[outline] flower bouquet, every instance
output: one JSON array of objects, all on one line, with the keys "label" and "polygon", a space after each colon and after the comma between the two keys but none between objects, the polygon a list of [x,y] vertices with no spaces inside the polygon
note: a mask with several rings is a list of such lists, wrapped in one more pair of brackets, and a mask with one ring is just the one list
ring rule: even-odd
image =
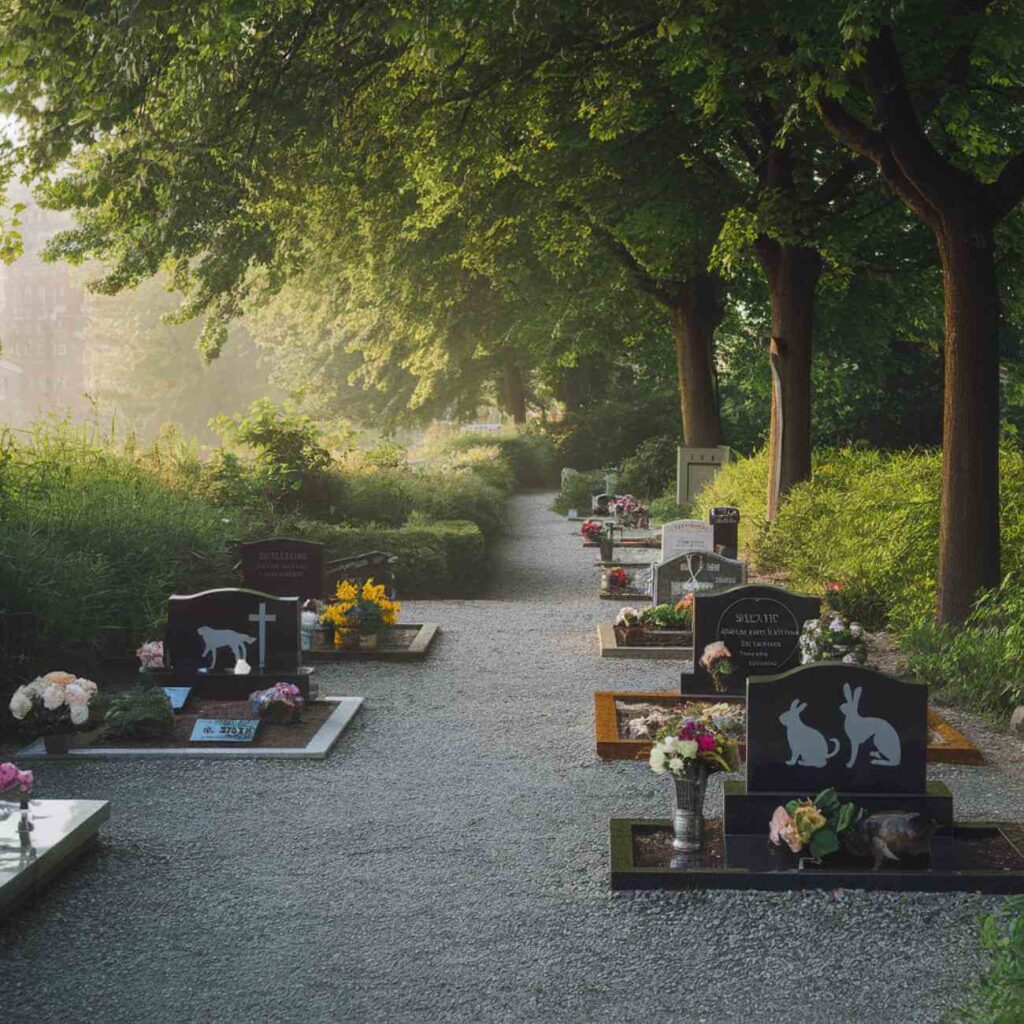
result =
[{"label": "flower bouquet", "polygon": [[693,597],[691,593],[675,603],[668,603],[652,606],[645,609],[641,616],[642,623],[652,630],[687,631],[692,629],[693,619]]},{"label": "flower bouquet", "polygon": [[298,721],[305,701],[298,686],[285,682],[278,682],[268,689],[254,692],[250,696],[249,701],[250,711],[262,719],[277,724],[290,724]]},{"label": "flower bouquet", "polygon": [[728,687],[728,681],[734,671],[731,652],[723,641],[715,641],[705,647],[699,663],[711,676],[714,689],[718,692],[725,692]]},{"label": "flower bouquet", "polygon": [[631,579],[627,570],[621,567],[610,567],[602,575],[602,583],[601,588],[602,592],[613,594],[629,591],[632,587]]},{"label": "flower bouquet", "polygon": [[140,674],[148,675],[154,670],[158,670],[164,668],[164,646],[162,641],[155,640],[144,642],[136,652],[140,662]]},{"label": "flower bouquet", "polygon": [[97,693],[97,684],[64,671],[53,671],[18,688],[12,696],[9,706],[12,716],[34,735],[42,735],[48,752],[66,752],[69,748],[71,734],[89,721],[90,705]]},{"label": "flower bouquet", "polygon": [[666,725],[658,734],[649,757],[649,764],[655,774],[672,776],[675,786],[675,802],[673,820],[673,847],[678,850],[691,851],[701,849],[704,827],[703,807],[707,780],[710,774],[721,771],[736,771],[739,765],[739,750],[737,741],[717,727],[706,709],[695,715],[684,715]]},{"label": "flower bouquet", "polygon": [[822,661],[840,661],[847,664],[866,664],[867,651],[863,636],[863,628],[857,623],[851,621],[838,612],[833,611],[825,618],[807,620],[804,624],[800,639],[801,663],[805,664]]},{"label": "flower bouquet", "polygon": [[0,765],[0,821],[6,820],[13,809],[6,802],[17,803],[21,809],[21,820],[19,824],[19,832],[25,841],[33,828],[29,818],[29,798],[34,782],[32,771],[21,771],[13,763],[7,762]]},{"label": "flower bouquet", "polygon": [[337,586],[335,600],[321,613],[321,622],[333,632],[333,641],[335,646],[375,648],[381,628],[396,624],[401,603],[388,599],[385,584],[375,584],[371,577],[360,586],[351,580],[340,581]]},{"label": "flower bouquet", "polygon": [[604,526],[602,522],[595,520],[589,519],[584,521],[581,527],[581,534],[585,541],[595,544],[599,542]]},{"label": "flower bouquet", "polygon": [[617,643],[624,645],[635,645],[641,642],[644,630],[642,623],[642,614],[636,607],[624,606],[619,611],[615,620],[614,627]]},{"label": "flower bouquet", "polygon": [[610,511],[620,525],[627,528],[646,529],[649,525],[649,510],[635,499],[632,495],[617,496],[610,504]]},{"label": "flower bouquet", "polygon": [[776,846],[786,845],[793,853],[799,853],[806,848],[811,856],[819,860],[840,850],[842,834],[856,825],[864,815],[864,809],[852,803],[840,803],[834,788],[821,791],[813,800],[791,800],[785,805],[776,807],[769,825],[769,839]]}]

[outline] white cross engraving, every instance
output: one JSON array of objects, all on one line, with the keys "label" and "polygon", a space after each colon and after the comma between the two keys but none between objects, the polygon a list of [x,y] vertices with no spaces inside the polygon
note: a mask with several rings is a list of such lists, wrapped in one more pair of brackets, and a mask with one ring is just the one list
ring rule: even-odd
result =
[{"label": "white cross engraving", "polygon": [[272,614],[267,614],[265,602],[260,602],[258,613],[248,615],[249,621],[257,622],[259,627],[258,634],[258,665],[261,670],[265,667],[265,653],[266,625],[277,621],[277,616]]}]

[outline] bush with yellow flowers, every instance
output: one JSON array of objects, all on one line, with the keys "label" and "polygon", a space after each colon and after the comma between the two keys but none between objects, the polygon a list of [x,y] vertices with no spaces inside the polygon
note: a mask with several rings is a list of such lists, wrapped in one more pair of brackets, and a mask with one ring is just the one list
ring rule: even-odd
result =
[{"label": "bush with yellow flowers", "polygon": [[397,622],[401,604],[386,597],[386,585],[377,583],[371,578],[363,582],[361,589],[356,581],[343,580],[338,583],[335,598],[321,614],[321,622],[334,629],[334,643],[340,646],[349,635],[364,635],[376,633],[383,627],[393,625]]}]

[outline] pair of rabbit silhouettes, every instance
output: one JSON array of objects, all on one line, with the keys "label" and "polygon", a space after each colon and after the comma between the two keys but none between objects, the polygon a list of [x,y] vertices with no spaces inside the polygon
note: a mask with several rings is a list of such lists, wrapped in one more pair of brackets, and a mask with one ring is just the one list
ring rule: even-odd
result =
[{"label": "pair of rabbit silhouettes", "polygon": [[[844,729],[852,747],[846,768],[853,768],[862,745],[870,740],[873,745],[870,755],[872,765],[880,767],[896,767],[900,765],[902,752],[900,737],[891,723],[882,718],[861,716],[859,709],[862,686],[852,690],[849,684],[843,684],[844,701],[838,707],[844,718]],[[823,767],[839,752],[841,744],[838,738],[826,739],[825,735],[802,721],[801,715],[808,705],[798,698],[793,700],[789,708],[780,714],[779,721],[786,727],[790,756],[786,766]]]}]

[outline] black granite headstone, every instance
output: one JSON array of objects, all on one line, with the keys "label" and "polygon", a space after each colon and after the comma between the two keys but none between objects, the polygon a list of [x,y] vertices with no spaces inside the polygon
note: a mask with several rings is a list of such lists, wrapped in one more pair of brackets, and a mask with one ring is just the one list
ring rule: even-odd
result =
[{"label": "black granite headstone", "polygon": [[843,793],[924,793],[927,738],[927,688],[924,684],[904,681],[865,667],[825,661],[802,666],[775,676],[749,678],[747,689],[747,793],[768,791],[812,795],[830,786]]},{"label": "black granite headstone", "polygon": [[255,674],[277,671],[294,674],[301,665],[300,640],[300,599],[296,596],[282,597],[245,589],[227,588],[190,595],[172,595],[169,600],[167,628],[165,638],[165,658],[177,682],[191,682],[205,675],[231,673],[238,659],[245,659]]},{"label": "black granite headstone", "polygon": [[323,595],[323,544],[299,539],[275,538],[241,544],[244,587],[262,592],[279,595],[296,595],[305,599],[320,599]]},{"label": "black granite headstone", "polygon": [[387,586],[390,596],[393,596],[394,571],[393,566],[398,562],[398,557],[387,552],[373,551],[358,555],[334,560],[328,564],[325,579],[325,598],[333,599],[338,582],[345,580],[360,584],[371,578]]},{"label": "black granite headstone", "polygon": [[707,552],[696,551],[685,553],[655,566],[655,603],[659,604],[679,601],[688,594],[734,587],[745,583],[747,570],[745,563]]},{"label": "black granite headstone", "polygon": [[740,520],[740,510],[735,507],[712,507],[709,514],[709,523],[714,527],[714,548],[715,552],[735,560],[738,556],[738,527]]},{"label": "black granite headstone", "polygon": [[774,674],[796,666],[800,659],[799,641],[804,621],[820,616],[820,598],[792,593],[782,588],[754,583],[707,594],[696,593],[694,604],[694,655],[693,674],[683,673],[681,678],[682,692],[702,695],[715,693],[712,677],[699,663],[706,646],[716,641],[723,641],[729,650],[734,670],[723,693],[743,696],[748,675]]},{"label": "black granite headstone", "polygon": [[610,493],[597,493],[592,496],[592,505],[591,510],[592,514],[602,516],[608,516],[610,513],[610,505],[615,499],[615,495]]}]

